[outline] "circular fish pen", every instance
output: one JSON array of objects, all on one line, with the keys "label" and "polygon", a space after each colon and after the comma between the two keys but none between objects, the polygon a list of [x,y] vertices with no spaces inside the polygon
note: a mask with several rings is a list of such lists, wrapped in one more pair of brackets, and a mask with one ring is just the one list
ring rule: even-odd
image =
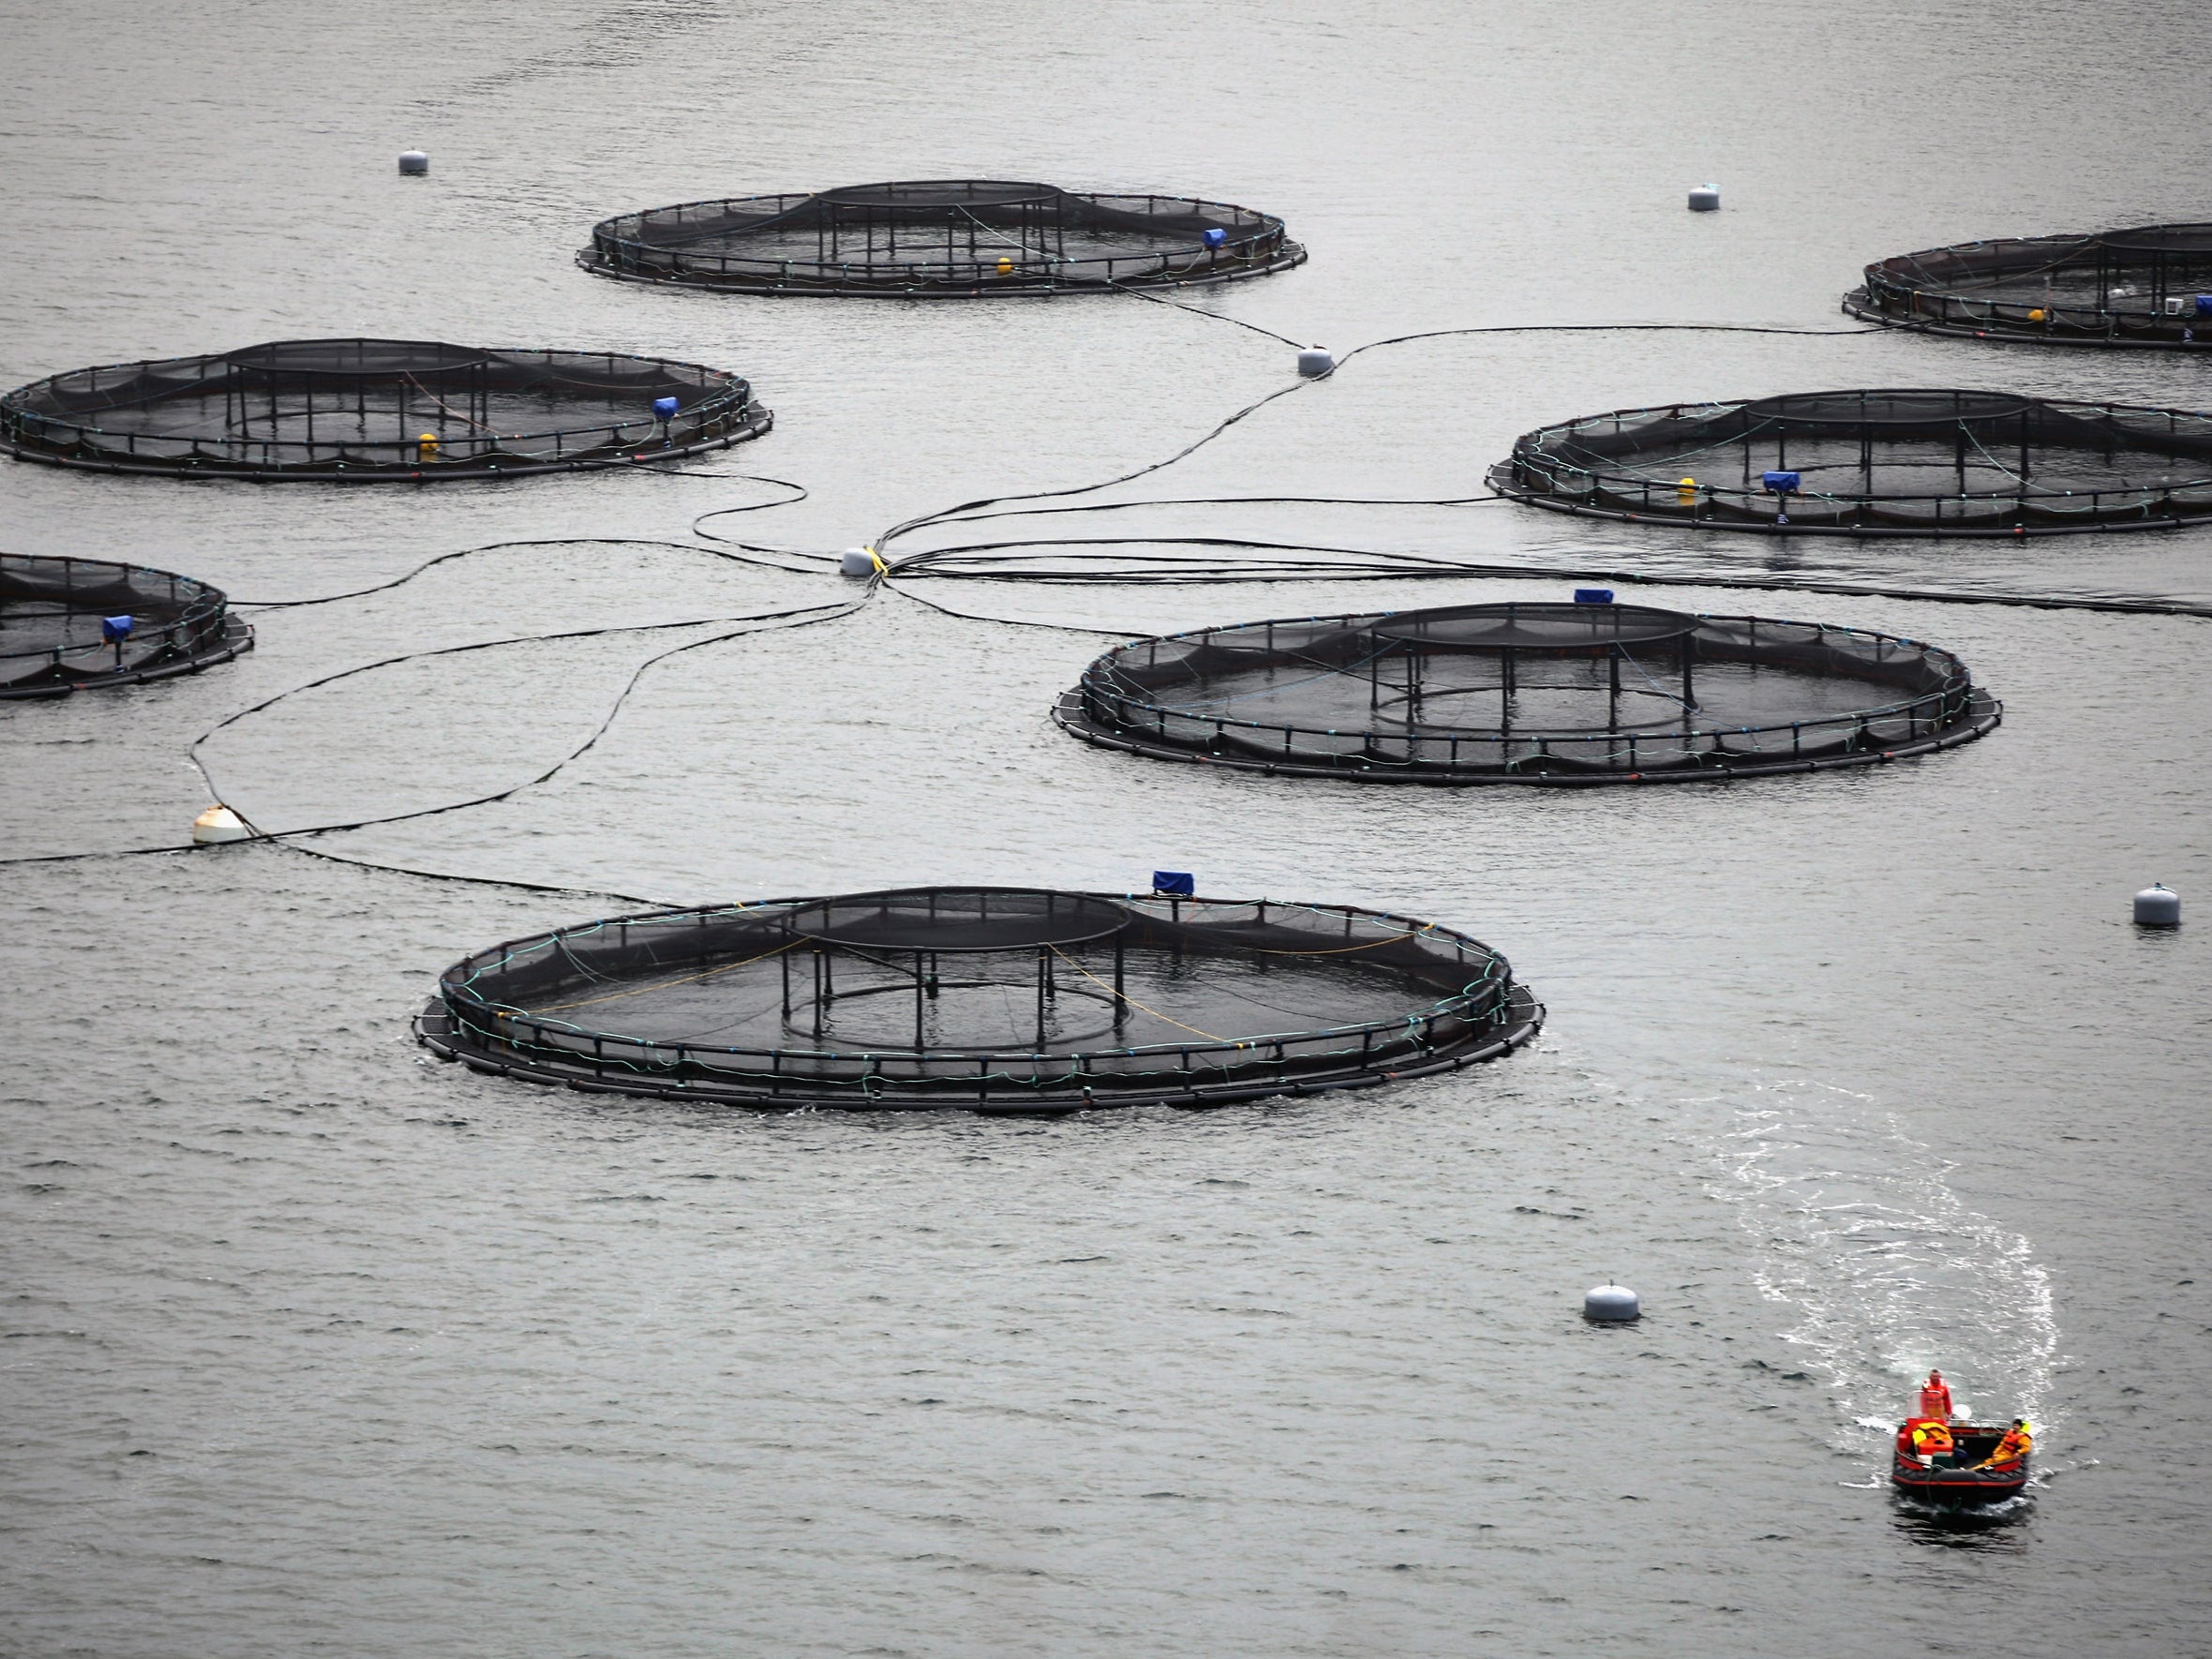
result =
[{"label": "circular fish pen", "polygon": [[1618,411],[1547,426],[1523,435],[1487,480],[1496,493],[1550,510],[1633,522],[1774,533],[1870,536],[2020,536],[2076,531],[2170,528],[2212,519],[2212,417],[2175,410],[2029,397],[1994,391],[1907,390],[1845,391]]},{"label": "circular fish pen", "polygon": [[525,475],[664,460],[722,448],[767,431],[773,419],[740,376],[702,366],[617,353],[487,349],[425,341],[328,339],[268,343],[232,352],[84,368],[34,381],[0,398],[0,440],[14,457],[112,472],[274,481],[410,482]]},{"label": "circular fish pen", "polygon": [[609,276],[757,293],[964,297],[1219,283],[1285,271],[1305,261],[1305,248],[1288,239],[1282,219],[1255,210],[1195,198],[1140,194],[1082,194],[1039,182],[956,180],[889,183],[684,203],[616,217],[598,224],[577,260],[587,270]]},{"label": "circular fish pen", "polygon": [[1974,242],[1900,255],[1865,266],[1865,284],[1845,297],[1844,310],[1870,322],[1975,339],[2200,350],[2212,346],[2212,223],[2176,223],[2100,232]]},{"label": "circular fish pen", "polygon": [[73,558],[0,555],[0,699],[58,697],[84,688],[145,682],[194,672],[229,660],[253,646],[252,628],[229,611],[222,591],[191,578],[144,567]]},{"label": "circular fish pen", "polygon": [[1239,623],[1139,641],[1099,656],[1054,710],[1059,725],[1086,742],[1144,755],[1292,775],[1386,783],[1576,785],[1708,781],[1878,763],[1954,746],[1993,730],[2002,711],[1950,651],[1872,631],[1757,618],[1693,616],[1637,605],[1512,603]]},{"label": "circular fish pen", "polygon": [[1320,1092],[1448,1070],[1508,1053],[1535,1035],[1544,1011],[1494,950],[1451,929],[1352,906],[947,886],[714,906],[607,919],[507,942],[449,967],[414,1028],[432,1052],[486,1072],[583,1089],[759,1108],[953,1109],[1054,1113],[1121,1105],[1207,1106],[1266,1096]]}]

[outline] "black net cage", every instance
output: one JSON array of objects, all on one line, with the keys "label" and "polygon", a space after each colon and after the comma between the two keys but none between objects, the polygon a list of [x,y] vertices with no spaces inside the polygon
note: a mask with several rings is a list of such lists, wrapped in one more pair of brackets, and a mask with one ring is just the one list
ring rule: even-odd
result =
[{"label": "black net cage", "polygon": [[1543,508],[1629,521],[1780,533],[1876,536],[2023,536],[2094,530],[2162,529],[2212,519],[2212,416],[2176,410],[2040,398],[1985,390],[1853,390],[1610,411],[1524,433],[1487,480],[1496,492]]},{"label": "black net cage", "polygon": [[1139,1103],[1192,1106],[1338,1089],[1451,1069],[1508,1053],[1534,1035],[1544,1011],[1496,951],[1449,928],[1353,906],[976,887],[931,887],[672,911],[594,921],[495,946],[447,969],[414,1029],[432,1052],[488,1072],[579,1088],[761,1108],[952,1109],[1054,1113]]},{"label": "black net cage", "polygon": [[252,646],[252,628],[229,611],[222,591],[191,578],[146,567],[74,558],[0,555],[0,700],[59,696],[85,687],[142,682],[189,673],[229,660]]},{"label": "black net cage", "polygon": [[2212,223],[2177,223],[2100,232],[1973,242],[1895,256],[1866,266],[1864,285],[1845,296],[1844,310],[1868,321],[1971,338],[2197,350],[2212,348]]},{"label": "black net cage", "polygon": [[84,368],[34,381],[0,398],[0,438],[15,457],[111,471],[194,477],[389,482],[519,475],[658,461],[720,448],[764,433],[773,420],[740,376],[704,366],[608,352],[485,349],[436,342],[357,338],[274,342],[230,352]]},{"label": "black net cage", "polygon": [[812,193],[768,195],[685,203],[620,216],[600,223],[578,259],[587,270],[611,276],[767,293],[955,297],[1218,283],[1288,270],[1307,257],[1279,218],[1252,209],[1189,197],[1077,193],[1041,183],[954,179],[861,185]]},{"label": "black net cage", "polygon": [[1099,656],[1054,710],[1062,727],[1091,743],[1142,755],[1293,775],[1402,783],[1574,785],[1712,780],[1876,763],[1952,746],[1994,729],[2002,712],[1955,655],[1929,645],[1866,630],[1747,617],[1711,617],[1596,600],[1573,603],[1507,603],[1242,623],[1138,641]]}]

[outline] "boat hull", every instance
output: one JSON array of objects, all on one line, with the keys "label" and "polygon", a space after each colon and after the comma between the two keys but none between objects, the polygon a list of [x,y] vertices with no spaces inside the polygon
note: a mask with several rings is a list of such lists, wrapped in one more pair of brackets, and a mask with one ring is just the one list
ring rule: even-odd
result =
[{"label": "boat hull", "polygon": [[[2026,1487],[2029,1476],[2029,1458],[1995,1469],[1932,1465],[1902,1453],[1893,1453],[1892,1487],[1921,1502],[1944,1508],[1981,1507],[2018,1496]],[[1953,1429],[1968,1457],[1993,1449],[1998,1430]],[[1990,1444],[1986,1447],[1973,1442],[1985,1437]]]}]

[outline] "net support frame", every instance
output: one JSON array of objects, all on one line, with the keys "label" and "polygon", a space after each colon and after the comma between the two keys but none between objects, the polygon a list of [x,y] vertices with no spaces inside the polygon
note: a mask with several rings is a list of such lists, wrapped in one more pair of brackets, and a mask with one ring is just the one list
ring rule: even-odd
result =
[{"label": "net support frame", "polygon": [[[1084,193],[1036,182],[970,180],[897,181],[824,190],[699,201],[620,215],[598,223],[576,261],[587,272],[619,279],[759,294],[957,299],[1218,284],[1278,274],[1303,262],[1308,254],[1274,215],[1202,198],[1153,193]],[[1069,251],[1085,232],[1153,237],[1163,245],[1144,251]],[[798,245],[798,253],[747,255],[726,245],[774,232]]]},{"label": "net support frame", "polygon": [[[226,663],[253,647],[254,630],[230,610],[224,592],[194,578],[150,567],[70,557],[0,554],[0,700],[55,699],[86,689],[156,682]],[[127,617],[128,632],[119,638],[100,625]]]},{"label": "net support frame", "polygon": [[2117,231],[1968,242],[1893,256],[1866,265],[1861,285],[1843,297],[1844,313],[1876,325],[1981,341],[2199,351],[2212,350],[2212,307],[2199,303],[2212,298],[2212,222],[2161,224]]},{"label": "net support frame", "polygon": [[[413,1029],[432,1053],[486,1073],[572,1088],[778,1111],[828,1108],[1056,1114],[1119,1106],[1205,1107],[1268,1097],[1323,1093],[1451,1070],[1512,1053],[1536,1035],[1545,1010],[1495,950],[1452,929],[1356,906],[1024,889],[923,888],[821,899],[784,899],[613,918],[495,945],[447,969]],[[1123,1043],[1133,1012],[1177,1023],[1125,994],[1125,973],[1135,958],[1184,966],[1226,960],[1239,952],[1309,959],[1324,972],[1383,971],[1427,989],[1427,999],[1379,1015],[1320,1026],[1213,1037],[1192,1025],[1175,1042]],[[781,997],[781,1031],[804,1038],[762,1047],[620,1035],[586,1009],[752,968],[754,996]],[[925,1010],[949,988],[945,957],[1011,964],[990,987],[1023,983],[1035,999],[1038,1040],[1029,1047],[936,1045],[925,1039]],[[913,1000],[914,1040],[856,1046],[825,1030],[825,1014],[842,1002],[887,995]],[[941,937],[922,924],[877,939],[823,931],[803,919],[828,902],[852,909],[881,900],[946,919]],[[1046,1039],[1047,1007],[1072,995],[1114,1005],[1106,1042]],[[1022,910],[1024,925],[984,937],[972,926],[979,903]],[[1032,923],[1040,900],[1090,918],[1075,932],[1039,931]],[[638,973],[672,975],[663,983],[620,990]]]},{"label": "net support frame", "polygon": [[[2212,415],[2180,410],[1953,388],[1868,388],[1606,411],[1525,432],[1486,478],[1495,493],[1546,510],[1629,523],[1784,535],[1986,539],[2177,528],[2212,520]],[[1903,465],[1951,487],[1883,488],[1877,474]],[[2096,464],[2116,470],[2124,457],[2140,471],[2137,482],[2090,476]],[[1824,443],[1822,467],[1793,479],[1803,453]]]},{"label": "net support frame", "polygon": [[[1954,748],[1996,729],[2003,710],[1949,650],[1870,630],[1766,618],[1695,616],[1637,606],[1510,603],[1243,622],[1139,640],[1098,656],[1053,710],[1060,728],[1091,745],[1129,754],[1285,776],[1438,785],[1513,785],[1558,787],[1726,781],[1876,765]],[[1431,653],[1403,649],[1409,624],[1479,614],[1540,618],[1635,611],[1641,629],[1567,645],[1516,645],[1474,653],[1498,662],[1499,722],[1480,728],[1423,719],[1423,684]],[[1756,725],[1712,720],[1697,708],[1698,663],[1822,672],[1884,685],[1891,693],[1868,708]],[[1168,688],[1203,688],[1208,675],[1280,665],[1305,675],[1344,674],[1348,703],[1364,684],[1370,724],[1307,725],[1172,705]],[[1517,725],[1508,711],[1531,664],[1603,661],[1608,722],[1603,729]],[[1664,688],[1679,681],[1680,723],[1628,722],[1621,718],[1626,674],[1647,687]],[[1378,718],[1386,702],[1402,702],[1407,714],[1386,723]],[[1655,620],[1672,616],[1682,625],[1671,632]]]},{"label": "net support frame", "polygon": [[[49,376],[0,396],[0,446],[18,458],[103,472],[261,482],[412,483],[506,478],[661,462],[719,450],[768,432],[774,420],[741,376],[705,366],[620,352],[486,348],[362,337],[270,342],[225,352],[100,366]],[[562,425],[556,418],[562,403],[634,408],[635,413]],[[662,396],[678,400],[672,417],[653,408]]]}]

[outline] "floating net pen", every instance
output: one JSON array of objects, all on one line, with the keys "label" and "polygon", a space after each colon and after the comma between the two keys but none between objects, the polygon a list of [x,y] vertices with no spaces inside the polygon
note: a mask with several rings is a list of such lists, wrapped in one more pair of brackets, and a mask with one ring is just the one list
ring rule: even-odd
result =
[{"label": "floating net pen", "polygon": [[1914,389],[1846,391],[1618,411],[1550,426],[1523,435],[1487,478],[1496,492],[1549,510],[1642,523],[1774,533],[1873,536],[2022,536],[2091,531],[2165,529],[2212,519],[2212,416],[2177,410],[2032,397],[1987,391]]},{"label": "floating net pen", "polygon": [[1952,653],[1873,631],[1758,618],[1701,616],[1602,602],[1566,604],[1500,604],[1248,622],[1138,641],[1099,656],[1054,710],[1061,727],[1088,742],[1138,755],[1301,777],[1334,777],[1377,783],[1577,785],[1706,781],[1879,763],[1954,746],[1993,730],[2002,711]]},{"label": "floating net pen", "polygon": [[1844,310],[1869,322],[1975,339],[2200,350],[2212,348],[2212,223],[2175,223],[2100,232],[1972,242],[1895,256],[1865,266],[1863,285],[1845,297]]},{"label": "floating net pen", "polygon": [[1044,184],[986,179],[889,183],[685,203],[615,217],[600,223],[577,259],[586,270],[608,276],[759,293],[930,297],[965,297],[1220,283],[1289,270],[1307,257],[1278,217],[1193,197],[1076,193]]},{"label": "floating net pen", "polygon": [[1351,906],[970,887],[932,887],[673,911],[604,920],[515,940],[471,956],[445,971],[415,1030],[431,1051],[486,1072],[584,1089],[759,1108],[953,1109],[1031,1113],[1143,1104],[1204,1106],[1267,1096],[1328,1091],[1452,1069],[1509,1053],[1535,1034],[1543,1010],[1496,951],[1450,928]]},{"label": "floating net pen", "polygon": [[0,700],[60,696],[81,689],[150,681],[198,671],[252,649],[252,628],[229,611],[222,591],[191,578],[144,567],[73,558],[0,555]]},{"label": "floating net pen", "polygon": [[724,447],[764,433],[773,419],[740,376],[698,365],[607,352],[493,350],[422,341],[336,339],[276,342],[232,352],[85,368],[34,381],[0,398],[0,441],[15,457],[112,472],[273,481],[411,482],[526,475],[665,460]]}]

